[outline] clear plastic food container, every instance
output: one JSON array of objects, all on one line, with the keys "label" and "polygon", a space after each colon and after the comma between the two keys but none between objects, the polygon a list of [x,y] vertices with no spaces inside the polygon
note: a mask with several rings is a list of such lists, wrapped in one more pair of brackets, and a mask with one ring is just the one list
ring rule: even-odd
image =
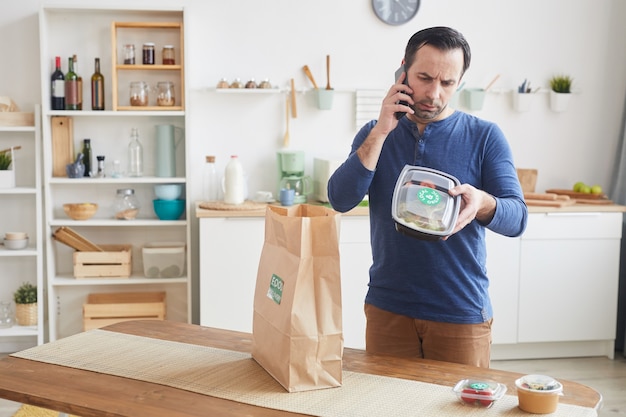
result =
[{"label": "clear plastic food container", "polygon": [[406,235],[426,240],[437,240],[451,234],[456,223],[460,208],[461,200],[460,196],[453,197],[448,194],[448,190],[460,184],[459,180],[453,176],[443,172],[428,168],[406,165],[399,176],[394,190],[392,202],[392,216],[396,224],[396,230]]},{"label": "clear plastic food container", "polygon": [[504,384],[491,381],[469,379],[465,379],[458,382],[453,389],[454,392],[459,400],[464,404],[485,408],[491,407],[495,402],[503,397],[507,390],[507,388]]},{"label": "clear plastic food container", "polygon": [[519,408],[527,412],[537,414],[546,414],[553,413],[557,409],[559,398],[562,394],[563,388],[562,384],[550,376],[533,374],[524,376],[515,381],[518,396]]}]

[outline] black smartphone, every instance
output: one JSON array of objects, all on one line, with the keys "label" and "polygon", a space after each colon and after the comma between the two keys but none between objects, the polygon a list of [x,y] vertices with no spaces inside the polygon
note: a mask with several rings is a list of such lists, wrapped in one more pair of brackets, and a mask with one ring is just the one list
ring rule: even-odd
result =
[{"label": "black smartphone", "polygon": [[[397,82],[400,77],[405,70],[404,64],[396,70],[395,75],[395,81]],[[395,115],[396,119],[400,119],[407,113],[405,112],[396,112]],[[399,104],[409,106],[408,102],[404,101],[399,101],[398,105]],[[403,82],[403,84],[408,85],[407,80],[408,76],[405,76],[405,78]]]}]

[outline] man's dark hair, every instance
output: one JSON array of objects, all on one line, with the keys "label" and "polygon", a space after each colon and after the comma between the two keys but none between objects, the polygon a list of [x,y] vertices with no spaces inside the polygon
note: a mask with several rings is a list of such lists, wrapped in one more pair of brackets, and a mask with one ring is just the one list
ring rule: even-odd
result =
[{"label": "man's dark hair", "polygon": [[443,51],[447,51],[457,49],[461,49],[463,53],[464,61],[462,73],[460,75],[462,76],[470,66],[471,56],[471,52],[470,47],[464,36],[459,32],[454,29],[447,27],[431,27],[417,32],[410,38],[407,44],[405,52],[405,65],[407,69],[411,66],[415,58],[416,52],[423,46],[427,44]]}]

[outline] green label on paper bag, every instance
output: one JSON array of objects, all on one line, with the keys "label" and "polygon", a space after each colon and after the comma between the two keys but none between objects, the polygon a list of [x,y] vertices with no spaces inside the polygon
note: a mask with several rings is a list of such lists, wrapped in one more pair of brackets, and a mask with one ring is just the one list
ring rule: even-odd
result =
[{"label": "green label on paper bag", "polygon": [[272,276],[267,294],[267,297],[273,300],[276,304],[280,304],[282,299],[283,288],[284,282],[281,278],[274,274]]}]

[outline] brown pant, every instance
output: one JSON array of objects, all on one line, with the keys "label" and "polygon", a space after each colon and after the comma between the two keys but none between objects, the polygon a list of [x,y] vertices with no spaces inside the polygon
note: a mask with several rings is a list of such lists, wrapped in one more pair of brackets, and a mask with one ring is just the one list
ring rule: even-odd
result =
[{"label": "brown pant", "polygon": [[415,319],[383,310],[366,303],[364,309],[367,320],[366,335],[366,351],[371,353],[386,354],[396,356],[421,358],[458,363],[488,368],[490,363],[491,331],[492,320],[478,324],[457,324]]}]

